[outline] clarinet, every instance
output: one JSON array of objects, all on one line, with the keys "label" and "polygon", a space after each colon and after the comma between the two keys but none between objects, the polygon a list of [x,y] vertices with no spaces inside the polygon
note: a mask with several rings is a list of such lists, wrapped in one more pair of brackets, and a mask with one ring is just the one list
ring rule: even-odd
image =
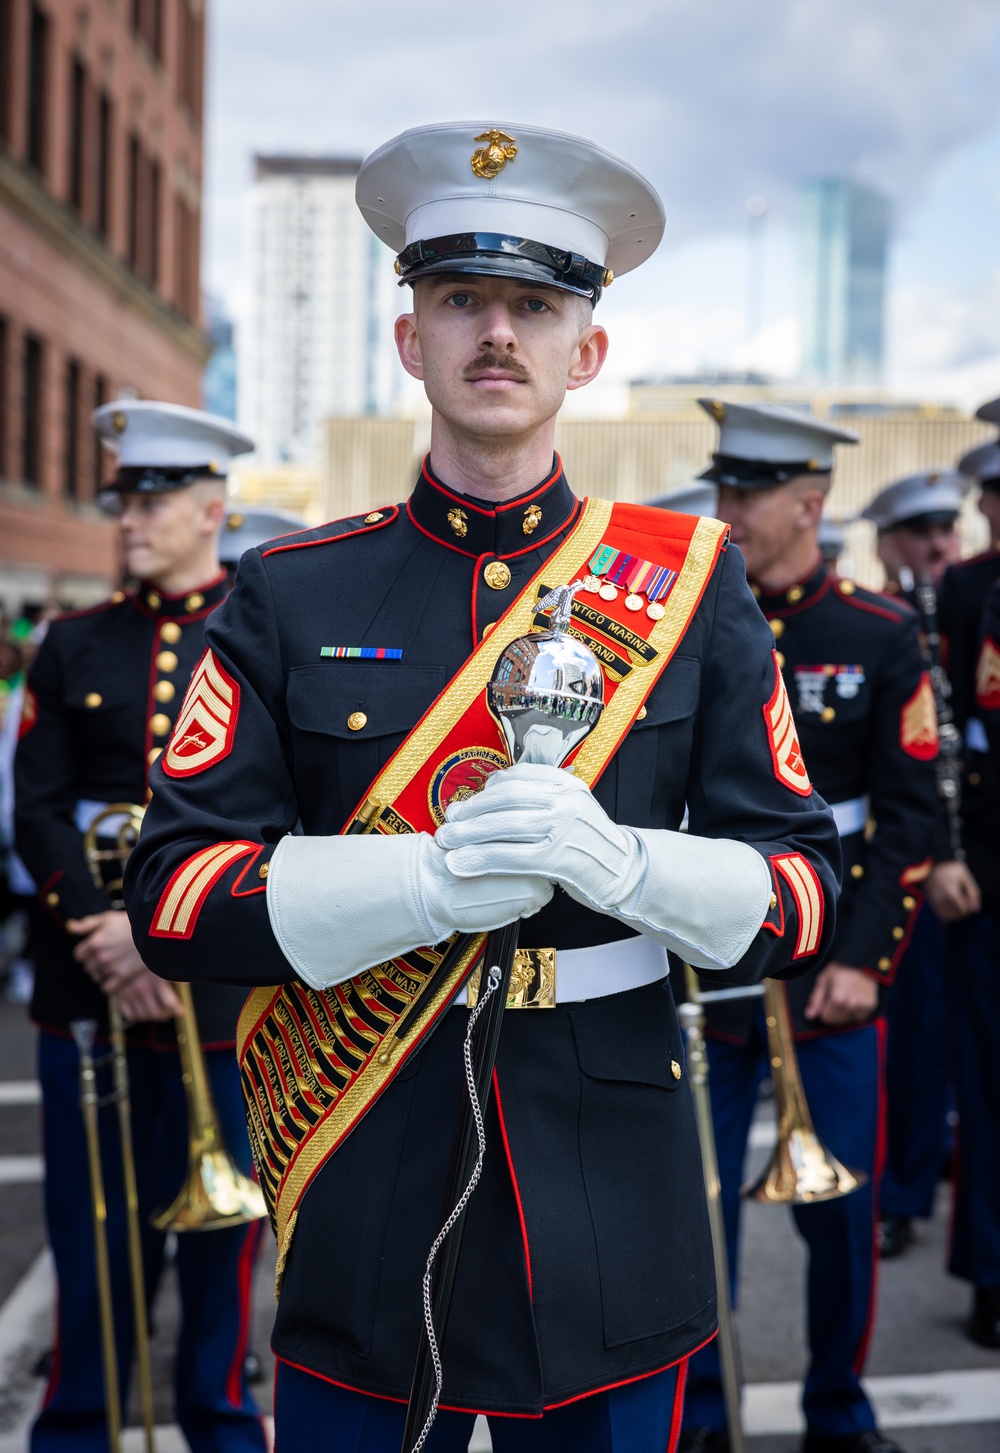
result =
[{"label": "clarinet", "polygon": [[949,840],[953,858],[964,863],[966,855],[962,843],[962,821],[961,816],[962,738],[955,723],[951,703],[951,685],[941,663],[941,645],[938,624],[936,591],[929,575],[922,572],[918,582],[914,583],[912,573],[906,570],[900,572],[900,584],[905,592],[912,595],[921,618],[925,654],[934,693],[939,729],[939,754],[936,762],[937,788],[946,810]]}]

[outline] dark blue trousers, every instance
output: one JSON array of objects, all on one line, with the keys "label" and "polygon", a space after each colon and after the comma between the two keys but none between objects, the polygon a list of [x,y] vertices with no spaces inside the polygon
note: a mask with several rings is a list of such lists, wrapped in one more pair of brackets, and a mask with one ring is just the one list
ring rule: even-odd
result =
[{"label": "dark blue trousers", "polygon": [[948,978],[956,1096],[959,1114],[957,1169],[953,1231],[949,1271],[979,1287],[1000,1287],[1000,920],[985,911],[949,928]]},{"label": "dark blue trousers", "polygon": [[[537,1418],[490,1416],[489,1420],[494,1453],[674,1453],[680,1431],[686,1361],[663,1372],[576,1401]],[[406,1405],[343,1388],[279,1360],[275,1394],[275,1453],[399,1453],[405,1425]],[[476,1414],[440,1411],[425,1447],[427,1453],[467,1453]]]},{"label": "dark blue trousers", "polygon": [[[31,1453],[106,1453],[108,1447],[87,1155],[79,1101],[78,1054],[71,1037],[44,1031],[39,1035],[39,1073],[42,1089],[46,1170],[45,1213],[58,1284],[58,1328],[52,1377],[31,1435]],[[257,1410],[246,1387],[243,1366],[249,1332],[252,1273],[263,1222],[250,1226],[178,1236],[176,1262],[182,1312],[175,1364],[176,1417],[193,1453],[264,1453],[265,1441]],[[163,1265],[165,1237],[148,1226],[150,1212],[171,1202],[187,1170],[187,1113],[177,1051],[140,1048],[129,1050],[134,1142],[148,1301],[152,1303]],[[102,1159],[108,1208],[108,1235],[120,1384],[125,1398],[133,1352],[133,1331],[122,1167],[115,1106],[100,1110]],[[208,1074],[226,1142],[243,1171],[250,1171],[250,1155],[234,1050],[206,1051]],[[110,1068],[99,1070],[99,1093],[111,1092]]]},{"label": "dark blue trousers", "polygon": [[[876,1264],[874,1238],[880,1145],[881,1024],[871,1024],[855,1030],[804,1040],[796,1044],[803,1083],[817,1133],[831,1151],[849,1168],[866,1172],[870,1181],[849,1196],[793,1210],[797,1229],[808,1245],[807,1330],[811,1358],[803,1390],[803,1406],[808,1430],[836,1437],[875,1426],[874,1413],[859,1383],[874,1314]],[[768,1065],[762,1010],[748,1044],[709,1040],[710,1083],[732,1290],[735,1304],[738,1262],[740,1196],[745,1153],[759,1085]],[[684,1424],[722,1429],[726,1421],[716,1340],[691,1358]]]},{"label": "dark blue trousers", "polygon": [[887,1147],[880,1202],[883,1216],[928,1217],[933,1213],[934,1196],[943,1163],[947,1158],[950,1136],[947,1119],[949,1097],[947,1056],[944,1051],[942,1027],[947,1019],[946,963],[947,946],[946,929],[926,903],[918,914],[911,941],[899,965],[896,979],[886,996],[887,1045],[886,1052]]}]

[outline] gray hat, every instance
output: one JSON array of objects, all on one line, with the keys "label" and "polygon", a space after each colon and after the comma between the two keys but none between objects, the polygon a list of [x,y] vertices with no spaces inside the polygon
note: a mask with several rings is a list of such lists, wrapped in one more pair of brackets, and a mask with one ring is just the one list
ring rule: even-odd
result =
[{"label": "gray hat", "polygon": [[713,465],[700,476],[730,487],[747,489],[771,487],[801,475],[830,473],[834,463],[834,446],[839,443],[857,444],[859,435],[803,413],[775,405],[735,403],[715,398],[699,398],[698,403],[719,424],[720,434]]},{"label": "gray hat", "polygon": [[236,429],[228,419],[175,404],[135,399],[118,399],[97,409],[91,418],[102,443],[117,454],[118,472],[108,491],[154,494],[180,489],[203,477],[226,478],[232,459],[255,448],[252,440]]},{"label": "gray hat", "polygon": [[879,531],[888,531],[903,525],[913,528],[934,523],[948,524],[956,518],[971,484],[971,479],[955,470],[942,469],[919,472],[889,484],[875,496],[861,513],[861,517],[872,522]]},{"label": "gray hat", "polygon": [[306,522],[295,516],[281,511],[251,507],[244,508],[232,507],[229,511],[219,540],[219,557],[222,564],[229,566],[235,565],[246,551],[273,539],[308,529]]},{"label": "gray hat", "polygon": [[715,518],[718,505],[718,487],[712,480],[697,480],[681,488],[658,496],[645,502],[651,506],[697,516]]},{"label": "gray hat", "polygon": [[835,563],[845,546],[848,521],[831,518],[824,514],[820,518],[818,530],[818,546],[823,560],[828,563]]},{"label": "gray hat", "polygon": [[1000,397],[983,403],[976,412],[975,417],[984,421],[990,423],[1000,426]]},{"label": "gray hat", "polygon": [[958,469],[964,475],[986,487],[997,488],[1000,484],[1000,442],[990,442],[976,447],[967,453],[959,460]]},{"label": "gray hat", "polygon": [[437,124],[407,130],[375,150],[362,165],[356,183],[356,201],[372,232],[397,253],[396,270],[403,284],[437,273],[473,273],[532,280],[597,300],[614,275],[636,268],[656,250],[664,229],[664,208],[655,190],[632,166],[587,140],[542,127],[482,120]]}]

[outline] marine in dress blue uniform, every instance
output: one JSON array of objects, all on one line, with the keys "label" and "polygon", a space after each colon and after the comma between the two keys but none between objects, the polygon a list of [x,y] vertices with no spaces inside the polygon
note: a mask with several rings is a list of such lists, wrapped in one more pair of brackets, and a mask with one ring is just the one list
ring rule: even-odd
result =
[{"label": "marine in dress blue uniform", "polygon": [[[769,624],[809,773],[831,805],[840,833],[844,870],[837,929],[823,964],[787,987],[801,1074],[817,1133],[839,1161],[868,1175],[867,1185],[846,1197],[794,1210],[795,1222],[809,1249],[807,1296],[810,1361],[804,1385],[805,1453],[846,1453],[897,1448],[876,1429],[874,1412],[859,1382],[874,1317],[874,1228],[884,1147],[881,1092],[884,1025],[877,1006],[906,948],[920,902],[919,882],[927,875],[934,822],[937,725],[932,694],[918,644],[915,614],[907,607],[830,574],[818,555],[818,513],[830,482],[835,444],[853,442],[857,436],[777,407],[701,401],[720,426],[719,449],[707,474],[720,486],[719,512],[748,553],[751,587]],[[740,1183],[758,1088],[767,1071],[766,1033],[760,1001],[736,1001],[707,1008],[711,1095],[734,1293],[738,1268]],[[683,1446],[698,1453],[721,1453],[728,1448],[717,1350],[713,1344],[692,1359]],[[754,567],[773,583],[769,588],[753,577]]]},{"label": "marine in dress blue uniform", "polygon": [[[506,1014],[488,1119],[485,1172],[470,1207],[444,1356],[443,1407],[427,1447],[466,1448],[476,1411],[489,1415],[495,1448],[656,1453],[675,1446],[687,1356],[715,1332],[714,1289],[697,1139],[664,949],[673,942],[709,974],[748,979],[799,972],[826,952],[833,930],[837,845],[831,815],[808,783],[791,733],[777,738],[767,706],[782,699],[768,630],[748,591],[737,551],[720,556],[676,653],[592,792],[554,768],[508,768],[448,815],[436,834],[338,836],[378,772],[509,606],[570,536],[583,509],[551,453],[520,492],[471,486],[494,444],[491,416],[470,422],[481,452],[469,466],[436,408],[431,449],[408,500],[249,553],[208,638],[214,661],[239,696],[221,746],[201,771],[154,769],[153,798],[126,880],[128,907],[141,949],[164,976],[323,988],[404,947],[435,940],[445,925],[484,929],[519,916],[522,948],[555,950],[556,1002],[547,1009]],[[561,310],[596,301],[611,277],[648,256],[663,230],[660,200],[630,167],[585,141],[532,127],[473,122],[410,131],[376,152],[359,174],[358,199],[373,228],[397,250],[397,270],[438,327],[454,327],[437,308],[473,309],[466,377],[546,368],[541,438],[549,451],[561,382],[532,346],[530,317],[554,311],[541,336],[555,338]],[[277,1445],[302,1448],[322,1425],[328,1453],[397,1453],[417,1343],[424,1258],[439,1227],[468,1011],[456,1004],[311,1181],[300,1204],[275,1320]],[[240,860],[224,861],[178,937],[168,885],[229,844]],[[642,843],[641,912],[624,893],[618,867]],[[738,936],[732,928],[732,901],[744,904]],[[569,869],[581,833],[592,845]],[[586,347],[604,337],[585,322]],[[687,803],[691,834],[677,834]]]},{"label": "marine in dress blue uniform", "polygon": [[[204,651],[206,622],[228,593],[226,574],[217,564],[198,585],[173,594],[150,578],[92,608],[54,620],[30,672],[15,769],[17,847],[38,885],[41,908],[32,1017],[39,1028],[39,1075],[42,1087],[46,1222],[58,1283],[58,1336],[50,1381],[30,1438],[33,1453],[104,1453],[107,1445],[92,1229],[86,1201],[87,1158],[79,1104],[79,1059],[69,1026],[76,1019],[93,1019],[106,1034],[108,1000],[73,952],[87,936],[73,930],[110,908],[84,860],[82,832],[108,802],[146,803],[148,771],[170,736],[191,673]],[[250,1322],[250,1283],[262,1223],[179,1238],[176,1262],[183,1315],[174,1369],[177,1419],[194,1453],[261,1453],[265,1445],[257,1410],[247,1390],[243,1368]],[[224,420],[168,404],[119,400],[94,415],[98,433],[119,452],[119,470],[106,504],[187,489],[206,477],[223,482],[230,457],[252,446]],[[173,1026],[152,1021],[129,1026],[128,1057],[147,1294],[151,1303],[163,1269],[165,1236],[147,1224],[151,1212],[171,1203],[187,1172],[187,1111]],[[247,1173],[250,1157],[233,1043],[242,994],[226,986],[197,986],[196,1007],[211,1086],[227,1146]],[[120,1369],[130,1367],[133,1337],[120,1143],[114,1109],[101,1115],[101,1150],[106,1190],[114,1308]],[[110,1065],[99,1070],[99,1092],[110,1094]]]},{"label": "marine in dress blue uniform", "polygon": [[[968,1333],[978,1344],[1000,1348],[1000,1183],[992,1149],[1000,1136],[997,1053],[1000,1036],[1000,835],[997,831],[1000,779],[996,751],[983,722],[993,710],[995,633],[984,622],[984,606],[1000,574],[1000,445],[987,442],[962,458],[959,468],[981,484],[979,507],[990,524],[991,546],[985,553],[948,569],[941,584],[939,608],[956,723],[964,739],[961,811],[964,862],[956,862],[946,838],[937,850],[938,861],[928,887],[936,908],[948,922],[948,982],[953,1068],[959,1120],[949,1271],[974,1287]],[[982,405],[976,416],[1000,425],[1000,399]]]},{"label": "marine in dress blue uniform", "polygon": [[[945,928],[927,902],[921,908],[894,982],[885,995],[887,1146],[880,1205],[879,1248],[883,1260],[903,1253],[912,1240],[912,1219],[931,1217],[937,1183],[950,1146],[947,1056],[941,1051],[941,1025],[946,1019]],[[942,468],[924,471],[893,482],[880,491],[861,514],[877,528],[877,551],[886,573],[885,592],[918,607],[917,588],[923,582],[936,591],[947,566],[960,558],[958,515],[972,480],[958,471]],[[925,655],[930,646],[921,634]]]}]

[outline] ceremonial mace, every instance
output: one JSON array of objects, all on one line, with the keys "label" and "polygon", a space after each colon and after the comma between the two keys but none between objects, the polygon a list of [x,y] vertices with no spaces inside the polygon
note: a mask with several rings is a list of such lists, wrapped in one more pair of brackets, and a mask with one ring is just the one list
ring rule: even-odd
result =
[{"label": "ceremonial mace", "polygon": [[[429,1257],[424,1282],[424,1323],[412,1381],[401,1453],[420,1453],[435,1419],[443,1381],[439,1348],[444,1342],[459,1259],[467,1206],[481,1173],[485,1145],[484,1124],[520,926],[515,921],[489,934],[483,955],[479,998],[470,1018],[464,1053],[469,1096],[458,1115],[444,1201],[446,1219]],[[603,710],[603,678],[599,662],[587,646],[568,634],[573,597],[582,582],[557,587],[537,604],[539,612],[552,612],[550,628],[515,639],[500,654],[487,690],[487,700],[504,733],[511,761],[560,767],[596,725]]]}]

